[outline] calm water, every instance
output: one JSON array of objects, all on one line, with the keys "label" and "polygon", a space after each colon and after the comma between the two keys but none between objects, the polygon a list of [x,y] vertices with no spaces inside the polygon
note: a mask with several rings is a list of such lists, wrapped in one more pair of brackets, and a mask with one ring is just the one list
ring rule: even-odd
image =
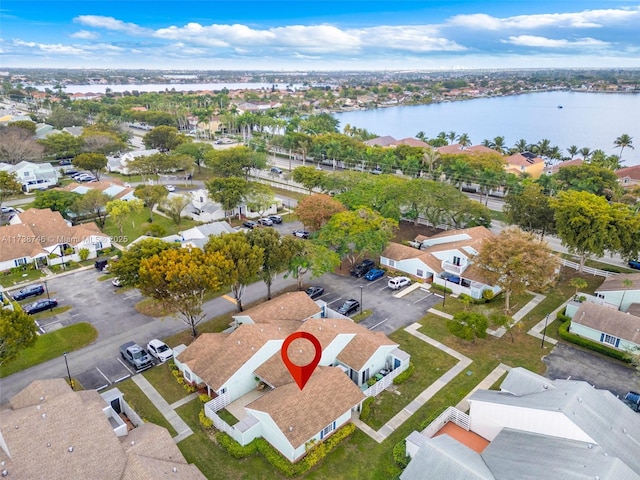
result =
[{"label": "calm water", "polygon": [[625,148],[622,154],[623,166],[640,164],[640,94],[608,94],[565,92],[544,92],[515,96],[487,98],[419,106],[406,106],[340,113],[334,116],[340,120],[340,130],[347,124],[368,130],[381,136],[390,135],[397,139],[415,136],[421,130],[429,137],[435,137],[441,131],[468,134],[473,144],[480,144],[483,140],[503,136],[509,148],[522,138],[533,145],[543,139],[549,139],[552,146],[557,145],[565,156],[568,146],[588,147],[592,150],[600,149],[609,154],[619,154],[621,150],[613,145],[616,138],[625,133],[632,137],[635,149]]}]

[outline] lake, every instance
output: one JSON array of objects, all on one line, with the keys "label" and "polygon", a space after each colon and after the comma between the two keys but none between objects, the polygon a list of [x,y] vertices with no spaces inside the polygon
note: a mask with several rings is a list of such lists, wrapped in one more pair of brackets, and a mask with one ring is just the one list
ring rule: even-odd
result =
[{"label": "lake", "polygon": [[483,140],[503,136],[506,146],[510,147],[523,138],[532,145],[546,138],[559,147],[563,155],[567,155],[566,149],[570,146],[588,147],[592,150],[600,149],[609,154],[619,154],[621,149],[614,147],[614,140],[624,133],[630,135],[635,143],[635,149],[625,148],[622,154],[623,166],[640,165],[640,94],[563,92],[543,92],[512,96],[485,98],[427,105],[380,108],[373,110],[362,110],[333,114],[340,122],[340,130],[347,124],[365,129],[380,136],[390,135],[397,139],[415,136],[421,130],[431,139],[442,131],[468,134],[473,144],[480,144]]}]

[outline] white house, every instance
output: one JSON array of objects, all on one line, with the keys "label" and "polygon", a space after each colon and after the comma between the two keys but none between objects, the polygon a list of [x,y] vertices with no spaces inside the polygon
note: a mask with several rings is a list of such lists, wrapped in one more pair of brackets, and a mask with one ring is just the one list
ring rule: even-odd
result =
[{"label": "white house", "polygon": [[39,189],[45,189],[57,185],[59,177],[58,173],[50,163],[35,163],[26,161],[22,161],[15,165],[11,165],[6,163],[0,163],[0,170],[16,174],[18,180],[22,185],[22,189],[27,192]]},{"label": "white house", "polygon": [[634,304],[640,303],[640,273],[628,274],[616,275],[606,278],[600,286],[594,293],[605,304],[614,306],[621,311],[626,312]]},{"label": "white house", "polygon": [[615,310],[608,307],[589,302],[582,302],[571,318],[571,324],[570,331],[575,334],[620,350],[631,352],[636,352],[640,347],[640,317],[627,313]]},{"label": "white house", "polygon": [[640,457],[637,452],[640,441],[640,416],[608,391],[595,389],[586,382],[571,380],[551,380],[521,368],[513,368],[502,383],[500,391],[490,390],[478,390],[469,397],[470,410],[468,415],[451,407],[421,432],[412,432],[406,440],[407,453],[412,457],[409,465],[400,476],[401,480],[416,480],[425,478],[425,471],[433,478],[459,478],[485,480],[538,479],[555,480],[580,479],[618,479],[630,480],[640,478]]},{"label": "white house", "polygon": [[195,220],[201,221],[207,223],[226,219],[228,215],[250,218],[258,218],[262,214],[263,216],[267,215],[276,214],[278,206],[282,204],[281,200],[276,198],[276,202],[263,212],[258,212],[252,211],[244,202],[229,212],[225,211],[220,204],[210,199],[207,189],[199,189],[191,192],[191,208],[185,213]]},{"label": "white house", "polygon": [[80,251],[84,249],[88,251],[87,258],[96,258],[102,250],[112,247],[110,237],[102,233],[95,223],[89,223],[72,226],[68,224],[59,212],[48,209],[36,209],[32,208],[17,214],[11,219],[9,225],[0,227],[0,237],[4,239],[0,253],[0,271],[6,270],[28,264],[34,264],[36,268],[60,264],[70,260],[77,261],[81,260]]},{"label": "white house", "polygon": [[466,229],[446,231],[430,237],[420,236],[416,238],[415,247],[391,242],[380,256],[380,265],[409,275],[420,280],[447,287],[457,294],[463,293],[477,299],[481,298],[484,290],[490,290],[495,294],[500,293],[500,288],[489,284],[479,269],[473,267],[473,257],[478,254],[484,240],[493,237],[493,233],[484,227],[475,227]]},{"label": "white house", "polygon": [[[312,441],[321,441],[342,425],[350,421],[352,410],[357,409],[369,393],[368,380],[372,377],[382,380],[387,375],[390,380],[409,366],[409,355],[398,349],[398,345],[379,332],[372,332],[346,318],[328,318],[326,306],[317,304],[303,292],[292,292],[273,299],[235,316],[235,327],[231,333],[203,334],[187,348],[176,355],[175,361],[187,381],[205,386],[213,399],[205,405],[205,412],[218,428],[223,429],[244,446],[257,437],[263,437],[292,462],[306,454],[306,445]],[[322,350],[319,366],[301,391],[282,362],[281,349],[285,339],[294,332],[309,332],[319,340]],[[295,365],[309,365],[316,352],[314,347],[306,340],[294,340],[287,353]],[[215,413],[223,408],[230,410],[241,421],[231,428]]]},{"label": "white house", "polygon": [[130,173],[127,167],[127,163],[139,157],[150,156],[160,152],[156,149],[148,149],[146,150],[138,150],[124,153],[119,157],[107,157],[107,170],[110,172],[121,173],[127,175]]}]

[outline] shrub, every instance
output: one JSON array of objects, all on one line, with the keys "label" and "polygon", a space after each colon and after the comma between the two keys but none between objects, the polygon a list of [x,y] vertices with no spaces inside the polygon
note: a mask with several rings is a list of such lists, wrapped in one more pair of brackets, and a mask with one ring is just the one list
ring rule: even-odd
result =
[{"label": "shrub", "polygon": [[450,289],[446,287],[433,283],[431,285],[431,289],[434,290],[447,293],[453,293],[453,290]]},{"label": "shrub", "polygon": [[90,252],[89,251],[88,249],[84,248],[83,248],[79,250],[78,254],[81,260],[83,261],[87,260],[88,257]]},{"label": "shrub", "polygon": [[627,352],[619,351],[573,333],[569,332],[570,321],[568,321],[559,326],[559,334],[562,339],[569,342],[596,352],[627,363],[631,363],[631,359]]},{"label": "shrub", "polygon": [[407,455],[406,448],[406,441],[403,439],[394,445],[392,452],[393,452],[393,458],[397,465],[404,469],[406,468],[410,460],[409,456]]},{"label": "shrub", "polygon": [[199,419],[200,423],[204,428],[209,429],[213,427],[213,420],[206,416],[204,409],[200,411],[199,415]]},{"label": "shrub", "polygon": [[373,386],[377,381],[378,380],[374,377],[370,377],[367,382],[368,387],[369,386]]},{"label": "shrub", "polygon": [[362,403],[360,415],[360,419],[364,422],[366,422],[370,419],[371,415],[371,406],[375,399],[374,397],[367,397]]},{"label": "shrub", "polygon": [[205,394],[200,394],[198,398],[202,403],[206,403],[211,400],[211,397],[209,395]]},{"label": "shrub", "polygon": [[241,445],[225,432],[218,432],[215,437],[219,445],[234,458],[246,458],[256,453],[257,447],[255,440],[244,446]]},{"label": "shrub", "polygon": [[482,291],[482,298],[486,301],[488,302],[494,299],[495,297],[495,293],[492,291],[494,290],[486,289]]},{"label": "shrub", "polygon": [[413,375],[415,368],[414,364],[410,362],[409,365],[406,370],[401,373],[396,377],[392,380],[395,385],[400,385],[406,381]]},{"label": "shrub", "polygon": [[184,389],[190,394],[196,392],[197,388],[192,384],[185,381],[183,384]]}]

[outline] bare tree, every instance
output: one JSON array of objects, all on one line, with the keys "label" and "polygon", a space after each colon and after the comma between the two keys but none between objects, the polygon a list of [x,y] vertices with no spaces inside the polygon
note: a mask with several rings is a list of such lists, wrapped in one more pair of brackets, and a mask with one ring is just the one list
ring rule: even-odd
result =
[{"label": "bare tree", "polygon": [[32,133],[25,129],[16,127],[0,128],[0,160],[8,163],[14,165],[22,161],[36,160],[41,159],[44,151],[44,147],[37,143]]}]

